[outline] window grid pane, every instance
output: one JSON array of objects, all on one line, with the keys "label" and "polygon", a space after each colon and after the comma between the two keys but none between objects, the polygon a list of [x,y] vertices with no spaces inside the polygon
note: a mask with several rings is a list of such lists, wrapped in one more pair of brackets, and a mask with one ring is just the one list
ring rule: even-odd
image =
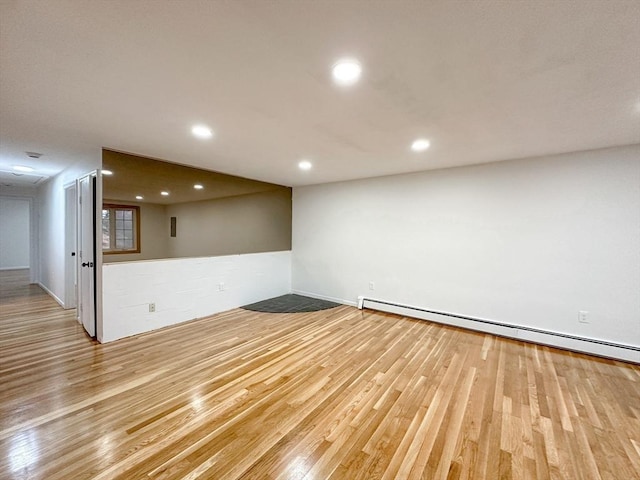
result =
[{"label": "window grid pane", "polygon": [[102,212],[102,233],[103,237],[102,242],[103,249],[108,252],[127,251],[131,250],[134,251],[138,250],[136,229],[137,227],[136,221],[137,209],[133,208],[119,208],[115,206],[111,206],[108,208],[104,208]]}]

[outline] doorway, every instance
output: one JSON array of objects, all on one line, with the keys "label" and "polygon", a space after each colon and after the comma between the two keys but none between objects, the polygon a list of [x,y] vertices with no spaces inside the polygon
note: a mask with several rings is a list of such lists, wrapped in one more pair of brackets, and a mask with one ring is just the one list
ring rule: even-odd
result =
[{"label": "doorway", "polygon": [[34,276],[32,269],[33,260],[32,235],[32,198],[3,196],[0,199],[0,242],[0,270],[27,270],[32,284]]}]

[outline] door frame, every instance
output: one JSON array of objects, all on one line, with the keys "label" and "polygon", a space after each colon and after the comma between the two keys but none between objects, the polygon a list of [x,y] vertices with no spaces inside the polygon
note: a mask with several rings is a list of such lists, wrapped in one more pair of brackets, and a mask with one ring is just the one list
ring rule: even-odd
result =
[{"label": "door frame", "polygon": [[94,281],[95,291],[95,299],[94,299],[96,315],[96,337],[98,341],[102,342],[103,334],[103,316],[102,273],[103,261],[102,242],[101,238],[102,232],[102,213],[103,197],[102,170],[98,169],[96,172],[94,188],[94,199],[95,203],[94,226],[95,236],[94,251],[95,277]]}]

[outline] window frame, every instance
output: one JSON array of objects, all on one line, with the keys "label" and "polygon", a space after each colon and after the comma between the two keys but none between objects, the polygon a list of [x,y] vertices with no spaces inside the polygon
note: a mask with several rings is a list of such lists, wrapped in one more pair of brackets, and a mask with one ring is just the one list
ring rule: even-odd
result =
[{"label": "window frame", "polygon": [[109,239],[111,245],[115,245],[115,228],[115,210],[127,210],[134,211],[133,230],[134,249],[118,249],[112,248],[106,249],[102,247],[103,254],[107,255],[130,254],[141,253],[140,228],[140,207],[136,205],[117,204],[109,203],[103,203],[102,210],[110,210],[109,220]]}]

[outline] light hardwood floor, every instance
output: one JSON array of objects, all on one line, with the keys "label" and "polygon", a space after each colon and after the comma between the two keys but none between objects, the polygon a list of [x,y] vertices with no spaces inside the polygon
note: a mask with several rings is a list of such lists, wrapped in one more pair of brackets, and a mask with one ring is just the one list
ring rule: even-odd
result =
[{"label": "light hardwood floor", "polygon": [[64,311],[38,287],[25,285],[25,272],[1,272],[0,277],[0,479],[310,479],[530,479],[640,479],[640,367],[415,320],[346,307],[306,314],[266,314],[237,310],[100,346],[86,336],[71,311]]}]

